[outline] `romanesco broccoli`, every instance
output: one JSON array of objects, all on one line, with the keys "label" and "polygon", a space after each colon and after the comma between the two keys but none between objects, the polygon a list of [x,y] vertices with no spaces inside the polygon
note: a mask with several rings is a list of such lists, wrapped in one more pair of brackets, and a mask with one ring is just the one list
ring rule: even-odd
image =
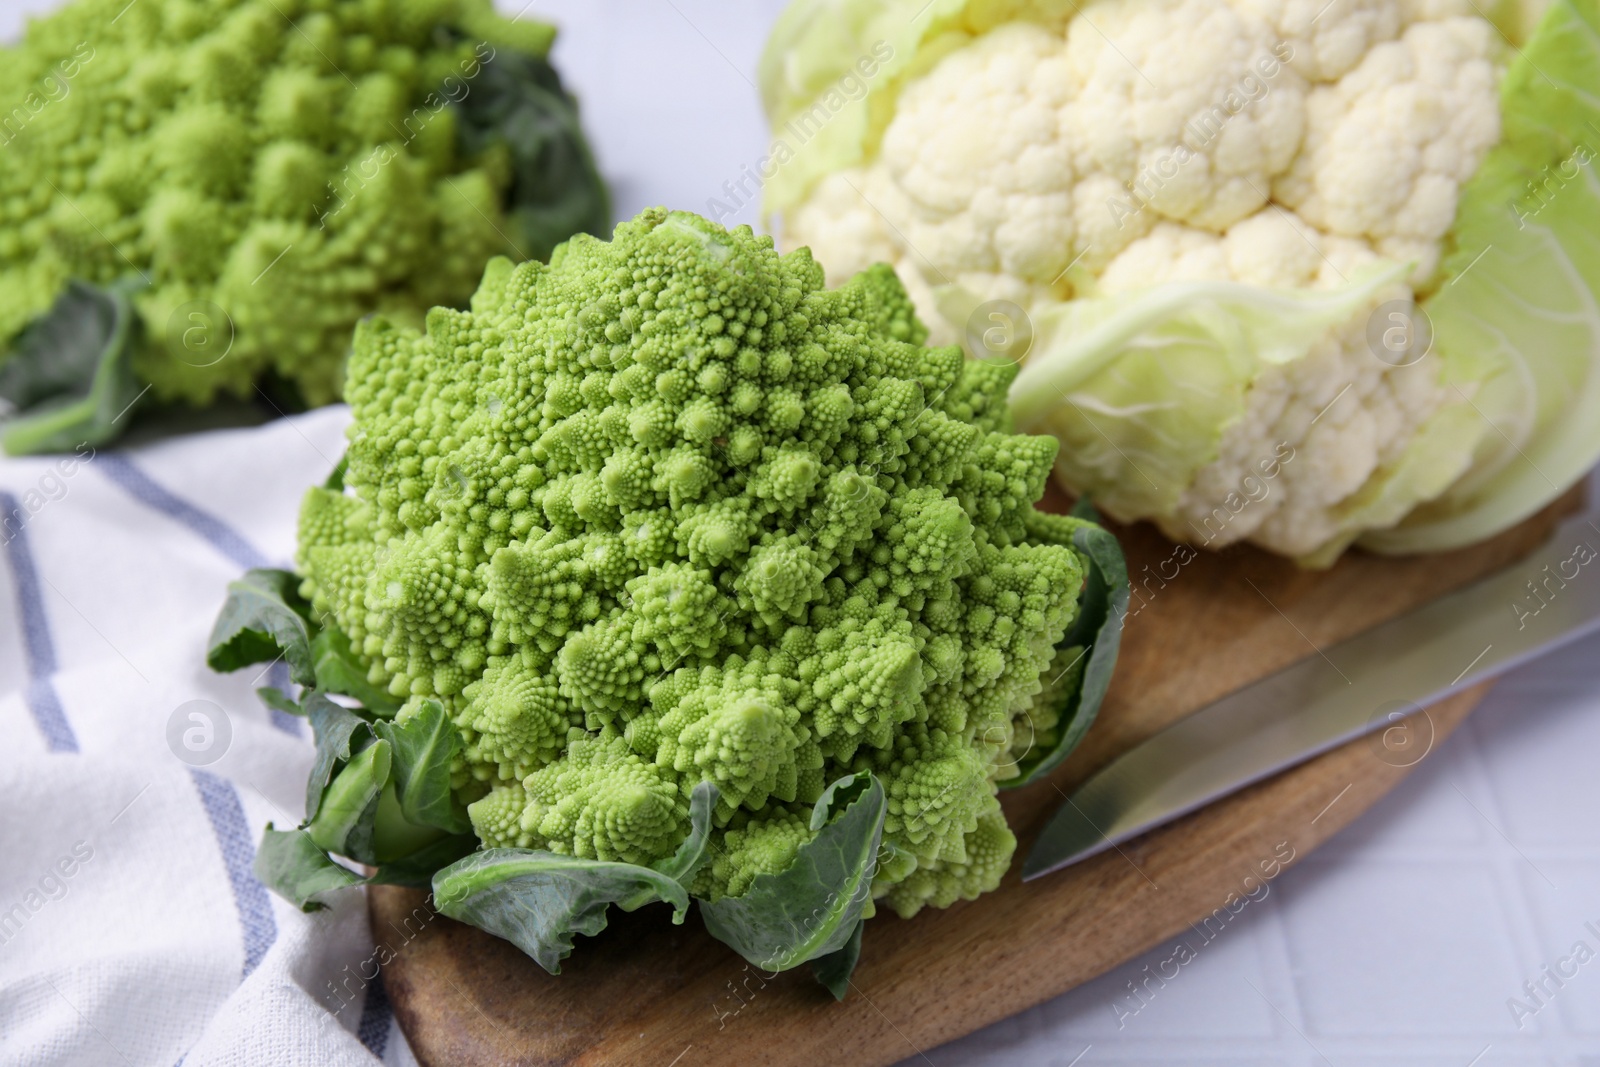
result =
[{"label": "romanesco broccoli", "polygon": [[997,782],[1016,774],[1018,730],[1055,729],[1033,707],[1077,608],[1090,563],[1072,541],[1085,522],[1034,512],[1058,449],[1054,439],[1012,435],[1004,397],[1015,368],[964,360],[959,347],[921,348],[925,333],[893,271],[879,265],[831,292],[808,251],[778,256],[769,238],[655,208],[618,227],[611,243],[579,235],[544,264],[491,261],[469,310],[432,309],[424,332],[380,316],[358,326],[346,392],[354,417],[343,489],[312,488],[304,501],[298,562],[313,609],[347,633],[375,683],[413,704],[439,699],[465,742],[453,781],[484,844],[650,866],[668,859],[690,831],[690,795],[701,782],[716,786],[708,861],[694,877],[695,894],[709,900],[741,896],[759,875],[779,873],[817,832],[806,818],[828,783],[865,771],[882,784],[887,807],[872,893],[904,916],[995,888],[1016,846],[996,800]]},{"label": "romanesco broccoli", "polygon": [[[0,138],[8,162],[0,171],[0,345],[12,340],[75,279],[106,286],[129,275],[145,284],[132,298],[145,328],[134,368],[160,399],[202,402],[221,392],[245,395],[263,374],[274,372],[314,405],[338,397],[352,325],[372,311],[415,320],[429,306],[465,302],[485,262],[497,253],[539,258],[576,230],[608,225],[606,196],[577,126],[574,106],[544,58],[554,33],[547,25],[503,19],[483,0],[76,0],[55,14],[31,21],[25,42],[0,52]],[[491,134],[494,125],[510,114],[520,140]]]}]

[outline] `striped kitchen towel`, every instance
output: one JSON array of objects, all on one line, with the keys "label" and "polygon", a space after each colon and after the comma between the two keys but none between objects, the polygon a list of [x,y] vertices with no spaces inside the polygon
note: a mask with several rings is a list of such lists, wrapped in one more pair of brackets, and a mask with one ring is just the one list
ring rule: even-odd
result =
[{"label": "striped kitchen towel", "polygon": [[0,460],[0,728],[7,741],[0,776],[0,1063],[110,1065],[413,1064],[389,1013],[360,892],[347,892],[332,909],[306,916],[266,891],[251,871],[263,825],[298,823],[312,748],[304,722],[261,706],[253,687],[288,682],[281,668],[216,676],[203,664],[207,636],[229,581],[251,566],[289,566],[299,499],[340,457],[348,414],[341,406],[249,429],[198,434],[128,451],[82,447],[71,455]]}]

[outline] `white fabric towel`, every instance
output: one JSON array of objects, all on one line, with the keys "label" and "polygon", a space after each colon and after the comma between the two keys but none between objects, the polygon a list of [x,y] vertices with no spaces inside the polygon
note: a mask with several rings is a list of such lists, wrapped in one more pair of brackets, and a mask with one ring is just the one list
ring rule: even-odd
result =
[{"label": "white fabric towel", "polygon": [[171,1065],[413,1063],[390,1014],[374,964],[363,897],[350,891],[331,909],[307,916],[266,891],[251,872],[263,825],[299,823],[312,748],[306,723],[262,706],[253,687],[287,682],[282,668],[215,675],[203,664],[206,639],[229,582],[249,566],[289,566],[300,495],[330,470],[344,449],[345,408],[331,408],[257,428],[195,435],[141,448],[0,461],[0,728],[8,742],[0,762],[0,840],[0,1063]]}]

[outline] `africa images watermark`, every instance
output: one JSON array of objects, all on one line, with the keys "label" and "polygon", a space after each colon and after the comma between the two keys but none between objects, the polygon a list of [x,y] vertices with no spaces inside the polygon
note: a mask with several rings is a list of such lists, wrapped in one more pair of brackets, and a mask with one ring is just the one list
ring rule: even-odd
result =
[{"label": "africa images watermark", "polygon": [[1566,558],[1555,564],[1546,564],[1536,576],[1526,581],[1527,594],[1510,605],[1517,619],[1519,631],[1526,628],[1529,620],[1537,616],[1560,596],[1570,583],[1578,578],[1583,568],[1595,560],[1600,553],[1586,540],[1579,540]]},{"label": "africa images watermark", "polygon": [[1545,963],[1535,977],[1523,983],[1520,997],[1515,996],[1507,998],[1506,1004],[1512,1019],[1520,1031],[1528,1021],[1547,1007],[1568,983],[1578,977],[1581,968],[1597,956],[1595,945],[1600,945],[1600,926],[1594,921],[1585,922],[1585,932],[1596,939],[1593,944],[1581,938],[1574,943],[1568,953],[1560,957],[1553,963]]},{"label": "africa images watermark", "polygon": [[894,55],[894,48],[884,40],[879,40],[806,109],[791,117],[771,143],[767,152],[751,164],[741,164],[739,177],[723,182],[722,191],[727,201],[713,197],[706,200],[706,215],[714,221],[721,223],[758,197],[762,187],[808,143],[851,101],[859,101],[867,95],[868,83]]},{"label": "africa images watermark", "polygon": [[343,211],[357,194],[376,179],[381,170],[399,155],[396,145],[408,146],[446,106],[460,104],[471,93],[470,83],[497,54],[494,48],[486,42],[479,42],[474,49],[474,55],[459,63],[459,75],[453,74],[444,78],[440,89],[430,92],[395,129],[399,140],[376,145],[365,157],[353,164],[348,164],[327,184],[337,204],[318,215],[319,228],[326,228],[328,220]]},{"label": "africa images watermark", "polygon": [[96,450],[85,441],[72,453],[60,456],[54,460],[32,486],[25,490],[17,501],[17,507],[8,514],[0,515],[0,545],[7,544],[18,537],[36,515],[50,504],[65,498],[70,490],[69,480],[87,463],[95,458]]},{"label": "africa images watermark", "polygon": [[1521,196],[1510,204],[1511,213],[1517,221],[1519,230],[1526,229],[1528,223],[1547,207],[1566,186],[1579,179],[1595,157],[1595,151],[1580,141],[1569,155],[1557,163],[1547,164],[1539,174],[1527,182]]},{"label": "africa images watermark", "polygon": [[404,948],[419,937],[423,931],[437,916],[431,892],[424,902],[402,918],[399,927],[391,920],[387,925],[397,935],[397,940],[385,936],[364,959],[353,965],[346,965],[336,977],[326,981],[323,999],[330,1009],[319,1020],[319,1026],[326,1026],[329,1020],[336,1019],[347,1007],[358,1002],[363,992],[378,979],[381,969],[396,959]]},{"label": "africa images watermark", "polygon": [[10,908],[0,912],[0,945],[7,944],[19,935],[34,915],[44,908],[47,902],[63,899],[70,890],[70,881],[95,855],[94,847],[86,841],[80,840],[74,843],[70,851],[57,859],[35,885],[30,886]]},{"label": "africa images watermark", "polygon": [[1274,846],[1272,855],[1258,861],[1240,883],[1238,890],[1230,891],[1222,903],[1196,925],[1190,924],[1200,940],[1197,946],[1186,938],[1178,940],[1169,954],[1153,964],[1145,964],[1138,980],[1130,979],[1126,982],[1127,994],[1119,996],[1110,1004],[1120,1030],[1125,1029],[1128,1019],[1137,1015],[1154,1000],[1160,990],[1181,975],[1183,968],[1199,957],[1200,951],[1218,938],[1231,922],[1251,904],[1263,901],[1270,892],[1270,884],[1296,857],[1296,849],[1285,840]]},{"label": "africa images watermark", "polygon": [[1283,466],[1293,461],[1297,454],[1296,449],[1288,441],[1280,441],[1275,444],[1272,456],[1260,459],[1240,480],[1236,489],[1229,491],[1201,522],[1202,529],[1190,524],[1206,545],[1210,545],[1233,520],[1254,504],[1263,503],[1271,494],[1271,482],[1281,473]]},{"label": "africa images watermark", "polygon": [[1121,230],[1129,219],[1144,211],[1181,169],[1212,144],[1234,118],[1270,93],[1273,81],[1294,57],[1294,47],[1286,41],[1278,41],[1268,53],[1256,57],[1219,101],[1186,122],[1179,143],[1142,167],[1133,181],[1127,183],[1127,195],[1108,197],[1107,206],[1114,224]]},{"label": "africa images watermark", "polygon": [[[758,967],[753,971],[747,962],[735,978],[743,977],[738,986],[732,978],[725,984],[729,993],[719,995],[717,1000],[712,1003],[713,1014],[717,1021],[719,1031],[726,1027],[728,1019],[736,1017],[770,981],[774,980],[781,972],[776,969],[767,974],[765,968]],[[718,1008],[725,998],[738,1006],[725,1011]],[[751,988],[752,979],[757,984]]]},{"label": "africa images watermark", "polygon": [[27,94],[20,103],[0,118],[0,144],[10,146],[32,120],[51,104],[67,97],[71,90],[71,80],[96,55],[94,47],[85,41],[78,44],[69,56],[56,62],[39,82],[35,89]]}]

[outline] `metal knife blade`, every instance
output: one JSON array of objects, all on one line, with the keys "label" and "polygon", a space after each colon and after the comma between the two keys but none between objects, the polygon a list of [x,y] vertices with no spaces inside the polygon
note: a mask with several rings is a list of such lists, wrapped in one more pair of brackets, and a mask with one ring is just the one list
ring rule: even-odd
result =
[{"label": "metal knife blade", "polygon": [[1387,758],[1403,767],[1427,754],[1417,737],[1405,742],[1396,723],[1410,713],[1600,629],[1600,515],[1590,513],[1565,520],[1535,553],[1500,572],[1355,636],[1217,700],[1140,743],[1086,780],[1046,826],[1024,863],[1024,880],[1035,878],[1098,853],[1363,734],[1382,729],[1393,732],[1397,747]]}]

